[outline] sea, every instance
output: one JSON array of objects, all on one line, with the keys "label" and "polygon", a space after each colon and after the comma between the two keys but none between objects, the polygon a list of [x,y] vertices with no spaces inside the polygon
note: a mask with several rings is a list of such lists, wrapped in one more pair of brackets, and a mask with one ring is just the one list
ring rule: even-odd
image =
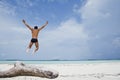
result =
[{"label": "sea", "polygon": [[17,62],[22,62],[26,64],[89,64],[93,63],[91,64],[100,63],[111,63],[116,62],[114,63],[120,62],[120,60],[68,60],[70,61],[66,60],[68,61],[64,60],[60,61],[56,60],[58,61],[52,60],[54,61],[50,60],[2,60],[1,59],[0,64],[13,64]]}]

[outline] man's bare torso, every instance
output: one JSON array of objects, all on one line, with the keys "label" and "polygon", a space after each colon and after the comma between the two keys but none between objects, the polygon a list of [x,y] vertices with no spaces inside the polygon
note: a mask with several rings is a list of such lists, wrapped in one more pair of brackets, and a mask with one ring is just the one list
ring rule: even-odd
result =
[{"label": "man's bare torso", "polygon": [[32,29],[31,33],[32,31],[32,38],[38,38],[38,36],[39,30],[37,29]]}]

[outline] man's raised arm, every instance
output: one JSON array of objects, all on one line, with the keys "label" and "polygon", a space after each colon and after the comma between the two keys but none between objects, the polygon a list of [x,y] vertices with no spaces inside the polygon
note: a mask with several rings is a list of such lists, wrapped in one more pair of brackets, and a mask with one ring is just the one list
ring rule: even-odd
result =
[{"label": "man's raised arm", "polygon": [[39,31],[45,27],[48,23],[48,21],[46,21],[46,22],[43,26],[39,28]]},{"label": "man's raised arm", "polygon": [[26,23],[24,19],[22,20],[25,25],[32,31],[32,28]]}]

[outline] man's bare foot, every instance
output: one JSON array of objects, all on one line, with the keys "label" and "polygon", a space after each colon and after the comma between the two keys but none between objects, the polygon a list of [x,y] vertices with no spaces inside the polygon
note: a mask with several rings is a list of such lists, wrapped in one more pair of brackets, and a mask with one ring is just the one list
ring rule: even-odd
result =
[{"label": "man's bare foot", "polygon": [[27,47],[26,52],[29,53],[30,49],[28,48]]},{"label": "man's bare foot", "polygon": [[38,49],[33,50],[33,54],[34,54],[38,51],[37,50]]},{"label": "man's bare foot", "polygon": [[34,49],[32,53],[35,54],[36,52]]}]

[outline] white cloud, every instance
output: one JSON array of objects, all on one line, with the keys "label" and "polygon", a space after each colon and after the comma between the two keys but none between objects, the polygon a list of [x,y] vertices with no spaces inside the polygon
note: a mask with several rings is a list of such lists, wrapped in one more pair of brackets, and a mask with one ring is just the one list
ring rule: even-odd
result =
[{"label": "white cloud", "polygon": [[[72,39],[76,40],[80,40],[81,42],[81,40],[85,41],[88,40],[88,36],[86,32],[85,34],[85,31],[82,25],[78,23],[77,22],[75,19],[70,19],[66,21],[61,23],[60,26],[57,27],[57,29],[50,31],[47,32],[46,30],[46,33],[43,35],[46,37],[43,37],[47,40],[52,40],[53,42],[54,43],[58,41],[59,41],[59,40],[64,42],[66,40],[72,40]],[[46,36],[47,34],[47,38]]]},{"label": "white cloud", "polygon": [[[89,53],[89,48],[87,44],[88,39],[89,39],[88,35],[84,29],[84,27],[74,19],[72,18],[70,19],[69,19],[61,23],[56,29],[49,31],[42,32],[41,36],[40,37],[41,46],[45,48],[43,49],[47,49],[47,52],[46,50],[42,52],[47,53],[54,54],[53,57],[54,56],[60,55],[59,56],[60,58],[64,58],[65,60],[65,57],[69,56],[73,57],[74,59],[79,57],[80,55],[82,59],[83,56],[83,58],[86,57],[90,56],[90,55],[86,53]],[[60,53],[64,53],[64,55],[62,54]],[[59,53],[57,54],[54,53]],[[73,56],[70,55],[75,55]]]},{"label": "white cloud", "polygon": [[[119,38],[117,38],[112,42],[114,43],[111,43],[111,40],[116,36],[120,34],[120,25],[119,21],[120,21],[119,15],[120,17],[120,12],[118,6],[119,8],[120,1],[118,0],[87,0],[86,4],[83,6],[78,8],[74,7],[75,11],[78,15],[78,12],[82,21],[82,25],[84,26],[86,31],[87,31],[88,34],[89,32],[89,40],[90,38],[89,44],[91,51],[93,50],[92,54],[90,55],[95,55],[96,53],[97,52],[104,56],[105,54],[105,57],[108,53],[111,54],[113,53],[109,53],[110,51],[113,52],[117,52],[114,49],[115,45],[118,46],[120,45],[119,42],[120,44]],[[114,46],[111,46],[111,44],[115,44],[114,45]],[[104,50],[101,50],[102,49]]]},{"label": "white cloud", "polygon": [[[116,0],[115,1],[111,0],[103,0],[105,1],[97,0],[87,0],[87,2],[81,7],[77,5],[75,5],[75,8],[74,6],[73,11],[79,15],[80,15],[80,17],[82,21],[82,25],[84,25],[84,27],[87,27],[85,28],[90,30],[86,30],[90,33],[95,34],[99,32],[100,33],[96,35],[98,36],[102,34],[105,34],[103,35],[107,34],[108,35],[113,33],[113,34],[120,31],[118,29],[119,24],[119,20],[120,18],[118,17],[120,12],[118,7],[120,2],[120,1]],[[109,30],[109,31],[106,30],[110,29]]]},{"label": "white cloud", "polygon": [[108,10],[105,11],[107,2],[109,1],[106,0],[102,1],[98,0],[88,0],[86,4],[85,3],[85,7],[84,5],[81,10],[80,8],[78,12],[82,14],[82,19],[89,20],[93,19],[92,20],[92,21],[97,19],[98,20],[102,18],[105,18],[110,16],[110,13],[106,11]]},{"label": "white cloud", "polygon": [[[0,42],[1,40],[0,45],[1,49],[5,47],[6,46],[7,47],[11,45],[20,44],[23,42],[25,42],[25,39],[27,38],[24,38],[28,35],[27,32],[27,28],[25,31],[25,27],[24,29],[20,24],[20,23],[17,22],[15,16],[15,8],[11,5],[4,1],[0,1]],[[12,48],[16,48],[14,47],[10,47],[8,51]],[[24,37],[23,35],[26,34],[26,36]],[[22,24],[22,21],[21,22]]]}]

